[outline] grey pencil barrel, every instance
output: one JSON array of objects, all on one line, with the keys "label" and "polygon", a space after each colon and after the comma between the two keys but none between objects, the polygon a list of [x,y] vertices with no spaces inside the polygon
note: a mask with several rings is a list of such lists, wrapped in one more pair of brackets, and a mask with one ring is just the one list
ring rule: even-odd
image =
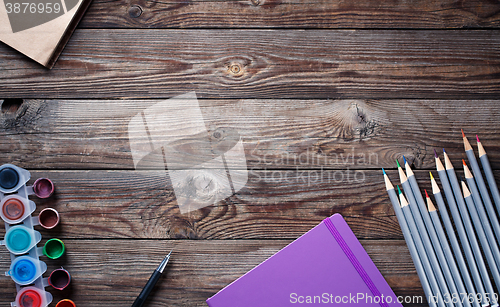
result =
[{"label": "grey pencil barrel", "polygon": [[[419,211],[416,207],[416,201],[408,181],[407,179],[406,181],[402,182],[404,193],[409,203],[409,209],[412,215],[414,221],[416,225],[415,229],[410,228],[410,230],[420,236],[431,265],[441,290],[441,295],[445,295],[450,293],[437,259],[425,226]],[[447,306],[454,306],[450,301],[445,302]]]},{"label": "grey pencil barrel", "polygon": [[[479,192],[475,189],[477,191],[470,190],[473,195],[474,202],[478,208],[478,212],[483,220],[484,218],[483,213],[479,211],[482,210],[484,213],[483,204],[488,213],[488,216],[483,222],[491,221],[491,225],[496,236],[497,244],[500,243],[500,225],[496,215],[496,213],[489,195],[488,190],[484,181],[476,159],[473,151],[474,150],[470,149],[465,151],[469,162],[472,168],[472,171],[474,176],[473,181],[477,182],[477,188],[479,188]],[[481,204],[477,202],[475,196],[480,196],[482,200]],[[469,179],[466,179],[470,187]]]},{"label": "grey pencil barrel", "polygon": [[[474,178],[466,178],[471,194],[471,203],[474,204],[476,209],[479,214],[480,220],[479,222],[483,229],[489,246],[488,246],[490,250],[494,257],[497,268],[500,268],[500,251],[496,240],[492,230],[486,213],[482,205],[481,198],[478,191],[475,183]],[[497,281],[497,289],[498,287],[500,290],[500,286]],[[485,248],[483,245],[483,251]],[[493,269],[490,267],[491,271]],[[498,274],[498,270],[496,273]],[[492,213],[495,214],[495,212]]]},{"label": "grey pencil barrel", "polygon": [[[406,208],[402,208],[403,215],[409,227],[411,235],[415,243],[418,252],[426,270],[429,281],[435,291],[434,291],[437,303],[441,307],[445,306],[443,298],[439,298],[440,290],[440,286],[437,281],[435,275],[435,271],[432,266],[429,260],[425,249],[416,226],[411,212],[409,206],[404,207]],[[433,301],[430,296],[427,301]]]},{"label": "grey pencil barrel", "polygon": [[[432,291],[428,279],[426,275],[420,258],[417,251],[412,237],[406,221],[400,206],[396,193],[394,189],[387,190],[393,207],[407,245],[418,275],[422,285],[422,287],[427,298],[432,297]],[[429,307],[435,307],[437,306],[435,302],[429,299],[428,298]],[[436,282],[434,279],[435,286],[438,287]]]},{"label": "grey pencil barrel", "polygon": [[[478,293],[480,293],[482,297],[485,297],[485,290],[480,276],[479,271],[474,258],[462,221],[458,209],[447,175],[446,170],[438,170],[438,173],[451,213],[455,223],[456,229],[463,247],[464,252],[466,256],[467,262],[470,269],[473,280]],[[486,307],[489,304],[481,304]],[[455,256],[459,253],[455,252]]]},{"label": "grey pencil barrel", "polygon": [[476,229],[478,237],[481,243],[485,257],[490,268],[490,271],[492,274],[498,288],[500,285],[500,276],[496,262],[491,250],[488,240],[481,225],[481,222],[474,206],[474,202],[471,195],[467,196],[469,197],[465,197],[465,201],[470,212],[471,217],[473,220],[475,229]]},{"label": "grey pencil barrel", "polygon": [[493,295],[495,293],[488,274],[484,260],[481,253],[477,239],[472,227],[467,210],[457,178],[454,169],[447,169],[446,171],[450,180],[450,183],[461,214],[460,216],[465,227],[466,232],[468,235],[469,242],[477,264],[486,292],[490,294],[487,298],[491,298],[493,302],[494,301],[493,305],[497,305],[496,301]]},{"label": "grey pencil barrel", "polygon": [[[453,292],[458,294],[458,292],[455,281],[451,273],[450,269],[450,265],[441,248],[439,240],[430,217],[427,210],[427,207],[420,192],[418,184],[414,175],[409,175],[408,179],[410,186],[416,201],[416,203],[412,209],[419,210],[423,220],[425,228],[426,229],[431,240],[431,244],[434,248],[437,257],[444,276],[450,291],[450,296]],[[464,306],[459,299],[455,304],[456,306],[460,307]]]},{"label": "grey pencil barrel", "polygon": [[480,159],[488,184],[498,212],[500,213],[500,195],[491,167],[488,159],[486,154],[480,155]]},{"label": "grey pencil barrel", "polygon": [[[441,247],[447,258],[450,266],[450,270],[456,283],[459,292],[458,294],[460,299],[462,294],[466,294],[467,292],[465,288],[458,268],[455,261],[449,245],[445,234],[440,221],[437,211],[433,211],[429,213],[435,229],[440,241]],[[470,307],[471,305],[468,299],[463,300],[463,304],[466,307]]]},{"label": "grey pencil barrel", "polygon": [[[438,205],[439,211],[441,216],[452,247],[457,260],[457,263],[460,269],[460,272],[462,276],[468,291],[467,293],[472,294],[477,293],[472,282],[472,279],[467,268],[467,266],[464,259],[457,239],[455,233],[451,220],[447,212],[441,192],[437,192],[439,193],[434,193],[434,196]],[[480,306],[477,300],[473,300],[473,305],[476,307]]]}]

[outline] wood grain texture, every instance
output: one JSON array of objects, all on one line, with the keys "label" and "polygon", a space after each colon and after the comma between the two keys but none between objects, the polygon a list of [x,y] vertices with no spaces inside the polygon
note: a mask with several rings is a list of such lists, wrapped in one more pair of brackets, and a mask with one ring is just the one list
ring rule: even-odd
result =
[{"label": "wood grain texture", "polygon": [[[148,306],[206,306],[205,300],[230,283],[287,245],[291,240],[186,241],[146,240],[65,240],[67,252],[64,258],[56,260],[43,259],[48,265],[48,272],[63,265],[72,275],[72,282],[70,287],[62,292],[47,288],[55,297],[54,301],[69,297],[79,306],[130,306],[150,275],[167,252],[174,247],[173,255],[165,273],[147,302]],[[409,253],[404,241],[367,241],[361,240],[362,244],[389,284],[397,295],[423,296],[423,291],[418,285],[418,278],[411,261]],[[15,287],[10,277],[2,276],[0,280],[0,305],[5,306],[14,299]],[[10,264],[7,252],[3,248],[0,252],[0,270],[7,270]],[[423,304],[405,304],[405,306],[426,306]]]},{"label": "wood grain texture", "polygon": [[[417,169],[435,169],[433,149],[446,148],[453,162],[460,166],[464,153],[460,129],[464,129],[477,153],[475,134],[479,135],[487,151],[492,167],[496,169],[500,168],[500,137],[497,133],[500,129],[500,105],[498,100],[357,100],[333,100],[215,99],[199,99],[199,105],[209,136],[220,134],[223,141],[227,131],[237,131],[242,138],[247,168],[251,170],[302,169],[367,169],[394,168],[395,159],[406,156]],[[134,140],[129,138],[129,123],[134,116],[158,104],[162,100],[33,100],[27,99],[18,106],[11,100],[3,101],[0,122],[0,163],[14,163],[22,167],[39,169],[84,170],[99,169],[120,170],[134,170],[131,145]],[[181,131],[164,131],[164,137],[167,143]],[[180,161],[189,152],[180,150]],[[167,167],[174,170],[174,163],[168,163]],[[185,108],[182,102],[177,108]]]},{"label": "wood grain texture", "polygon": [[445,1],[429,0],[415,2],[395,1],[384,2],[373,0],[356,1],[318,0],[314,1],[298,0],[254,0],[186,1],[182,0],[164,1],[147,1],[143,0],[127,1],[122,0],[108,1],[99,0],[94,2],[79,27],[86,28],[249,28],[402,28],[445,28],[486,27],[497,28],[500,23],[500,5],[497,1],[485,0],[463,1],[459,2],[449,0]]},{"label": "wood grain texture", "polygon": [[[341,213],[359,239],[403,239],[402,234],[385,189],[381,171],[358,171],[354,173],[343,170],[328,171],[272,171],[254,170],[249,173],[248,182],[245,187],[228,198],[207,207],[181,215],[170,181],[151,172],[127,171],[32,171],[32,181],[41,177],[50,178],[56,186],[56,193],[54,197],[44,200],[34,199],[38,206],[35,215],[45,207],[54,207],[61,215],[61,225],[52,231],[41,230],[42,235],[55,235],[62,238],[131,238],[168,239],[295,239],[326,218],[336,213]],[[415,171],[421,189],[430,190],[429,171]],[[399,184],[399,178],[395,170],[387,170],[394,185]]]},{"label": "wood grain texture", "polygon": [[195,90],[199,98],[322,98],[419,98],[480,99],[497,98],[500,91],[500,49],[500,37],[493,31],[323,30],[104,30],[77,30],[55,66],[50,72],[36,65],[6,46],[0,46],[0,98],[120,98],[133,97],[164,98]]}]

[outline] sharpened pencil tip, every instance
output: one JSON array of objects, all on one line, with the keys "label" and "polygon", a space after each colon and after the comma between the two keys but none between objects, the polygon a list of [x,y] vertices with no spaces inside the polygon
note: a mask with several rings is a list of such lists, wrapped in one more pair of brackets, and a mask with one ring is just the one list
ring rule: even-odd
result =
[{"label": "sharpened pencil tip", "polygon": [[434,180],[434,178],[432,174],[432,172],[429,172],[431,180]]},{"label": "sharpened pencil tip", "polygon": [[385,168],[382,168],[383,174],[386,175],[386,173],[384,169]]},{"label": "sharpened pencil tip", "polygon": [[480,143],[480,141],[478,135],[476,133],[476,138],[478,143]]},{"label": "sharpened pencil tip", "polygon": [[407,161],[404,155],[403,156],[404,164],[408,163],[407,162]]},{"label": "sharpened pencil tip", "polygon": [[443,147],[443,153],[446,153],[445,149]]},{"label": "sharpened pencil tip", "polygon": [[463,138],[465,138],[465,135],[462,128],[461,131]]},{"label": "sharpened pencil tip", "polygon": [[427,199],[428,198],[429,198],[428,194],[425,188],[424,191]]},{"label": "sharpened pencil tip", "polygon": [[465,163],[464,159],[462,159],[463,165],[466,166],[467,166],[466,161]]},{"label": "sharpened pencil tip", "polygon": [[398,190],[398,194],[402,194],[401,190],[400,189],[399,185],[397,186]]},{"label": "sharpened pencil tip", "polygon": [[434,149],[435,157],[436,158],[438,158],[438,155],[436,149]]},{"label": "sharpened pencil tip", "polygon": [[399,168],[401,168],[399,161],[396,159],[398,169]]}]

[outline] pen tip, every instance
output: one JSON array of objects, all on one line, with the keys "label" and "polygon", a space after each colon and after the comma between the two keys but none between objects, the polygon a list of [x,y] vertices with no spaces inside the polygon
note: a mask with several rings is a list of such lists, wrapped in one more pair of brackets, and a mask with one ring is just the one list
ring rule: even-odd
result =
[{"label": "pen tip", "polygon": [[478,142],[480,142],[478,135],[476,134],[477,143]]},{"label": "pen tip", "polygon": [[438,158],[438,155],[436,149],[434,149],[435,158]]},{"label": "pen tip", "polygon": [[462,128],[461,131],[463,138],[465,138],[465,135]]},{"label": "pen tip", "polygon": [[401,168],[399,161],[396,159],[398,169],[399,168]]}]

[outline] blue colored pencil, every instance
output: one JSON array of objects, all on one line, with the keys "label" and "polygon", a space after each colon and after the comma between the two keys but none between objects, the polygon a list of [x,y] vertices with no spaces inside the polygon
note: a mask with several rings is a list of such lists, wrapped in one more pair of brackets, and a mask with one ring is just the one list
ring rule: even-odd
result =
[{"label": "blue colored pencil", "polygon": [[491,194],[494,200],[498,212],[500,215],[500,194],[493,174],[487,155],[485,150],[477,135],[476,134],[479,156],[480,160],[489,186]]}]

